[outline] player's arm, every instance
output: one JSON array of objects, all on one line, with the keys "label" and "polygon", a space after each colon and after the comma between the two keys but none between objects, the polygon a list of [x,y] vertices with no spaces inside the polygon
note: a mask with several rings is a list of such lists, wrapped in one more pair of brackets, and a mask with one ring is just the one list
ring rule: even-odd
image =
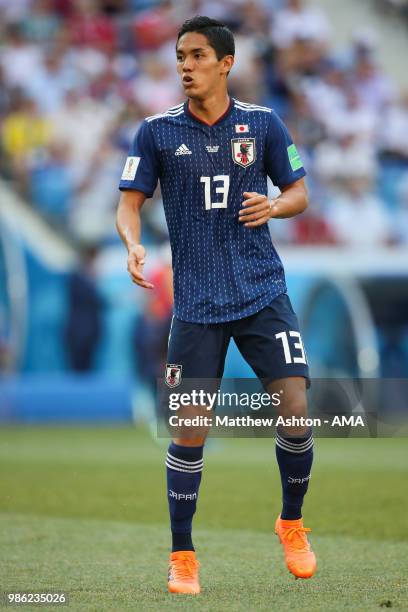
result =
[{"label": "player's arm", "polygon": [[306,173],[298,151],[287,128],[276,113],[271,111],[265,139],[264,160],[265,171],[275,185],[280,189],[281,193],[276,199],[269,201],[265,194],[250,193],[244,192],[244,200],[238,219],[247,227],[256,227],[268,222],[272,218],[285,218],[292,217],[301,213],[307,208],[308,202],[307,190],[304,179]]},{"label": "player's arm", "polygon": [[271,201],[271,205],[270,218],[289,218],[297,215],[305,211],[308,205],[308,194],[305,179],[301,178],[291,184],[281,188],[281,193],[278,197]]},{"label": "player's arm", "polygon": [[281,193],[275,200],[268,200],[267,196],[251,192],[244,192],[243,196],[245,199],[239,214],[239,221],[244,223],[245,227],[256,227],[268,222],[272,218],[289,218],[297,215],[303,212],[308,206],[308,194],[304,179],[302,178],[293,183],[281,188]]},{"label": "player's arm", "polygon": [[118,232],[128,251],[127,268],[131,277],[133,282],[142,287],[149,289],[155,288],[152,284],[145,280],[143,273],[143,269],[146,253],[144,247],[140,244],[141,230],[141,217],[140,212],[147,196],[143,192],[135,190],[124,190],[121,194],[116,216],[116,225]]},{"label": "player's arm", "polygon": [[116,215],[116,226],[119,234],[128,249],[128,270],[133,282],[144,288],[152,289],[153,285],[145,280],[143,273],[143,268],[146,254],[144,247],[140,244],[141,234],[141,223],[140,212],[146,198],[152,197],[157,184],[159,172],[159,161],[152,132],[146,119],[140,126],[131,147],[124,167],[119,186],[122,193]]}]

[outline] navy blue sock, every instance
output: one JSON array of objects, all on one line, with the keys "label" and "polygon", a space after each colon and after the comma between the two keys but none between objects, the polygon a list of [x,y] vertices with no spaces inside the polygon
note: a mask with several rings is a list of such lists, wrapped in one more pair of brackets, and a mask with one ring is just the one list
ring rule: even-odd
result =
[{"label": "navy blue sock", "polygon": [[203,466],[203,446],[195,447],[190,447],[178,445],[172,442],[169,447],[166,460],[167,474],[167,489],[172,535],[172,552],[183,550],[194,550],[192,539],[192,520],[196,507]]},{"label": "navy blue sock", "polygon": [[294,520],[302,517],[301,509],[304,497],[307,491],[310,477],[313,458],[313,441],[311,428],[305,437],[292,437],[285,434],[278,428],[276,434],[276,456],[280,471],[282,486],[283,507],[281,514],[281,519]]}]

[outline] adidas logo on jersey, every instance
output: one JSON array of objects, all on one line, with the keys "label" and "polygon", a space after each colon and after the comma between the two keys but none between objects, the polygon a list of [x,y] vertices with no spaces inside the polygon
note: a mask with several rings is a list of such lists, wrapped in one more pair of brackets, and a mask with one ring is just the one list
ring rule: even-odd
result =
[{"label": "adidas logo on jersey", "polygon": [[179,146],[175,152],[176,157],[177,156],[182,155],[191,155],[192,153],[192,152],[183,142],[183,144]]}]

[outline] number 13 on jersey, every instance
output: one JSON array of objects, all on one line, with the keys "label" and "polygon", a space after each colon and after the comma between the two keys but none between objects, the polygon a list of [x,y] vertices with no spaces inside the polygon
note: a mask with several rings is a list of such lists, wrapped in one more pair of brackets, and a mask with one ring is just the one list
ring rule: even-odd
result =
[{"label": "number 13 on jersey", "polygon": [[[218,209],[223,208],[227,208],[228,196],[229,189],[230,183],[230,175],[218,175],[213,177],[208,177],[204,176],[200,178],[200,182],[204,184],[205,210]],[[211,202],[211,180],[215,183],[219,183],[215,188],[215,192],[218,194],[222,194],[222,201],[218,202]]]}]

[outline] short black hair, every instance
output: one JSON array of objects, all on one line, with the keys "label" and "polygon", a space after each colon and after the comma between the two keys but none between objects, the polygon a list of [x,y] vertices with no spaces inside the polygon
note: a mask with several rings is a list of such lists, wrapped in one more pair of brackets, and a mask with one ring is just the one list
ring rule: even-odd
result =
[{"label": "short black hair", "polygon": [[176,48],[179,40],[183,35],[189,32],[195,32],[203,34],[207,39],[211,47],[213,47],[215,51],[218,60],[220,60],[227,55],[235,56],[235,44],[234,37],[230,29],[224,24],[214,19],[204,16],[196,16],[185,21],[182,25],[178,33]]}]

